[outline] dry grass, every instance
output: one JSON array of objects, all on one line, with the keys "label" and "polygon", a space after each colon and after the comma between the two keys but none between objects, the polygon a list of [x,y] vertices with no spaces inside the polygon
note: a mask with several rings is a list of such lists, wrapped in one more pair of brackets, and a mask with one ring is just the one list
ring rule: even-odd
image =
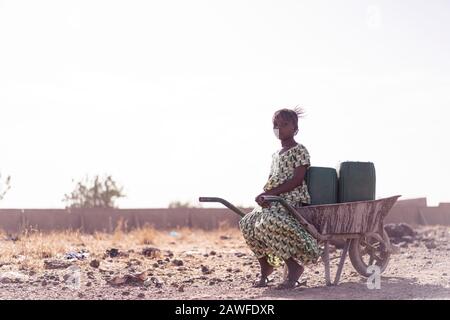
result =
[{"label": "dry grass", "polygon": [[141,228],[132,230],[127,232],[127,227],[125,223],[120,222],[113,233],[97,232],[93,234],[85,234],[78,231],[67,231],[46,233],[42,233],[35,230],[27,230],[18,236],[18,241],[7,240],[8,234],[0,230],[0,265],[17,265],[19,270],[32,270],[37,271],[43,268],[43,260],[47,259],[60,257],[69,252],[77,252],[83,249],[90,253],[91,257],[100,257],[105,253],[107,249],[114,248],[124,251],[132,249],[138,251],[147,246],[164,247],[169,248],[176,244],[182,243],[187,246],[194,244],[200,239],[212,242],[219,240],[218,234],[232,234],[237,235],[239,230],[225,226],[221,226],[219,230],[210,231],[190,229],[186,227],[173,230],[177,233],[171,235],[170,231],[157,230],[150,226],[145,226]]}]

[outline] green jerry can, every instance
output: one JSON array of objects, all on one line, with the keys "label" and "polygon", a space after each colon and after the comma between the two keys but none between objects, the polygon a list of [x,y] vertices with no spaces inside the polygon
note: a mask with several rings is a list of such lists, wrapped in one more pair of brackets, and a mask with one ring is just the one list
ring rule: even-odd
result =
[{"label": "green jerry can", "polygon": [[332,204],[337,202],[338,198],[338,181],[337,172],[335,168],[317,167],[312,166],[308,168],[305,179],[311,199],[311,205]]},{"label": "green jerry can", "polygon": [[346,162],[342,162],[339,169],[339,182],[338,199],[339,203],[348,202],[372,200],[375,200],[376,184],[375,165],[371,162],[356,162],[348,161]]}]

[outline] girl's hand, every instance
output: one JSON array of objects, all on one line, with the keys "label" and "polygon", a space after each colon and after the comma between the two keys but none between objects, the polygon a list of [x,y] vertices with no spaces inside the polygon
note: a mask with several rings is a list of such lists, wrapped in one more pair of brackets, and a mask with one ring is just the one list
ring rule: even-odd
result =
[{"label": "girl's hand", "polygon": [[266,192],[264,192],[260,194],[255,198],[255,200],[257,203],[259,205],[264,208],[266,208],[270,206],[270,203],[265,201],[262,201],[261,196],[263,196],[270,195]]}]

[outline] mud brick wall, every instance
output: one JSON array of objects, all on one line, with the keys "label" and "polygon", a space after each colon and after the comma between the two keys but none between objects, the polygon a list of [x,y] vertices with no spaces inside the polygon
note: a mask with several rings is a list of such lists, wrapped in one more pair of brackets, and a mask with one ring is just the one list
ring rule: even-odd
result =
[{"label": "mud brick wall", "polygon": [[442,203],[437,207],[428,207],[426,198],[418,198],[416,199],[410,199],[397,201],[397,202],[391,210],[385,219],[385,223],[397,223],[404,222],[413,226],[424,225],[450,225],[450,206]]},{"label": "mud brick wall", "polygon": [[[239,216],[227,208],[154,208],[150,209],[23,209],[0,209],[0,229],[10,233],[16,233],[30,228],[45,232],[67,230],[79,230],[86,233],[103,232],[113,232],[122,220],[122,229],[130,230],[148,225],[158,229],[174,229],[181,227],[199,228],[206,230],[215,229],[224,224],[233,227],[238,227]],[[447,203],[436,207],[427,207],[426,198],[399,200],[391,210],[385,219],[384,223],[397,223],[404,222],[413,226],[426,225],[450,225],[450,207]],[[252,208],[245,208],[243,212],[250,212]]]},{"label": "mud brick wall", "polygon": [[[157,229],[175,229],[179,227],[183,227],[198,228],[208,230],[216,229],[222,225],[227,225],[233,227],[238,227],[239,216],[228,209],[224,208],[177,208],[169,209],[164,208],[160,209],[40,209],[0,209],[0,229],[8,233],[15,233],[20,232],[26,229],[33,229],[45,232],[67,230],[79,230],[86,233],[103,232],[113,232],[120,223],[123,229],[128,230],[146,226],[152,226]],[[252,209],[244,209],[244,212],[248,212]]]}]

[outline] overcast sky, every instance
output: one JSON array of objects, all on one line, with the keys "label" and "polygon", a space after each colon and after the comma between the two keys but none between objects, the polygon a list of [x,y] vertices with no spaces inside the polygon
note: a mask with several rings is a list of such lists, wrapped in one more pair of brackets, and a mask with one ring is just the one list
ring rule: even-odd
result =
[{"label": "overcast sky", "polygon": [[63,208],[62,197],[73,189],[72,179],[81,179],[86,174],[110,174],[125,187],[126,198],[119,201],[120,207],[165,207],[173,200],[197,202],[198,196],[219,196],[239,205],[253,206],[268,176],[272,154],[281,144],[272,133],[272,112],[284,107],[304,106],[308,115],[301,122],[297,141],[309,148],[312,165],[334,167],[343,161],[373,161],[377,172],[377,197],[401,194],[405,198],[427,196],[430,206],[450,200],[450,116],[450,1],[261,1],[197,1],[99,1],[42,1],[0,0],[0,173],[12,176],[12,188],[0,204],[1,208]]}]

